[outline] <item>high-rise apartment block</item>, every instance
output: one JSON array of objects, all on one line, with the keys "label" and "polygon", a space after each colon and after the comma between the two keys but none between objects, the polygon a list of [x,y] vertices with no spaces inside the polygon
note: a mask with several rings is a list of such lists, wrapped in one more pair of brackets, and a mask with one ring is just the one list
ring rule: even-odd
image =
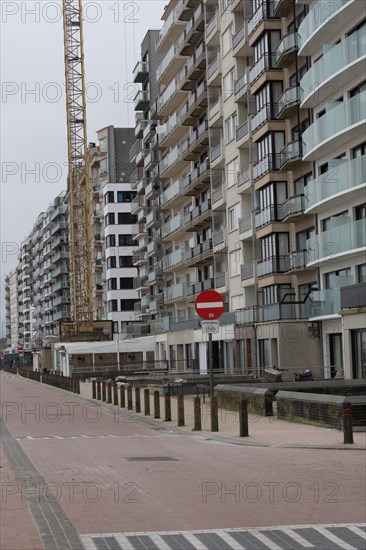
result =
[{"label": "high-rise apartment block", "polygon": [[[171,0],[163,13],[164,23],[155,44],[136,66],[134,81],[143,85],[136,98],[136,143],[131,151],[137,172],[135,187],[138,193],[133,208],[139,219],[134,234],[138,246],[133,260],[138,269],[140,333],[156,333],[156,360],[168,359],[179,369],[206,369],[207,344],[194,311],[194,301],[200,291],[215,288],[223,295],[226,306],[219,333],[214,337],[215,366],[230,372],[260,373],[269,366],[314,368],[319,375],[330,378],[343,369],[348,378],[365,376],[365,312],[354,305],[365,306],[365,117],[365,5],[360,0],[336,0],[332,2],[237,0]],[[149,84],[156,73],[158,94]],[[155,72],[156,54],[162,58]]]}]

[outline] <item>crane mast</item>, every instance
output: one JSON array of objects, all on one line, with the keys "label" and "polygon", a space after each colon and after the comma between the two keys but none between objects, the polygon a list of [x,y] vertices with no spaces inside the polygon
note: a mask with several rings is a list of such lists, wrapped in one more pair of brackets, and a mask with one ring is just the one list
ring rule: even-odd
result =
[{"label": "crane mast", "polygon": [[93,308],[91,254],[90,218],[89,191],[89,170],[87,137],[83,34],[82,0],[63,0],[64,49],[65,57],[67,127],[68,153],[68,190],[67,197],[69,209],[69,224],[71,287],[72,321],[68,331],[76,335],[83,332],[93,321]]}]

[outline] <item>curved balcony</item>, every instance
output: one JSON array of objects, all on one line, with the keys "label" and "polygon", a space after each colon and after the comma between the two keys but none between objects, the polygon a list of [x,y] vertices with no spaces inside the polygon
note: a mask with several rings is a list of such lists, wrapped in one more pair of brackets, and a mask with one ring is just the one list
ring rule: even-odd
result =
[{"label": "curved balcony", "polygon": [[308,266],[316,266],[325,262],[333,262],[335,258],[346,257],[351,257],[360,254],[364,254],[366,249],[366,243],[365,222],[364,218],[359,220],[342,223],[307,240]]},{"label": "curved balcony", "polygon": [[254,82],[260,78],[262,74],[266,71],[273,70],[280,70],[277,66],[277,53],[270,53],[272,54],[265,53],[260,58],[253,66],[250,70],[249,77],[250,83],[252,86]]},{"label": "curved balcony", "polygon": [[335,159],[329,162],[329,171],[319,176],[317,180],[313,179],[306,185],[306,213],[316,213],[320,211],[324,208],[325,201],[327,206],[332,207],[347,200],[350,193],[355,194],[359,194],[361,198],[365,194],[366,180],[366,156],[362,156],[351,160],[345,160]]},{"label": "curved balcony", "polygon": [[302,161],[302,141],[294,141],[287,144],[281,152],[281,169],[292,169],[298,164]]},{"label": "curved balcony", "polygon": [[299,48],[298,45],[299,37],[297,32],[293,32],[285,36],[284,36],[276,50],[277,57],[276,62],[276,67],[283,68],[288,66],[294,62]]},{"label": "curved balcony", "polygon": [[280,97],[278,103],[278,111],[277,118],[280,119],[291,118],[296,112],[300,103],[300,86],[292,86],[294,87],[287,88]]},{"label": "curved balcony", "polygon": [[327,45],[323,55],[307,72],[301,80],[300,85],[301,108],[310,108],[337,93],[342,86],[351,81],[361,73],[365,73],[366,47],[366,29],[362,28],[338,44],[332,45]]},{"label": "curved balcony", "polygon": [[366,120],[366,90],[353,97],[343,102],[338,102],[326,103],[326,113],[320,118],[315,121],[303,134],[303,160],[313,160],[321,156],[328,154],[333,150],[347,142],[357,138],[361,140],[364,139],[365,126]]},{"label": "curved balcony", "polygon": [[277,119],[278,112],[278,108],[279,108],[277,103],[268,103],[263,106],[253,117],[251,121],[251,129],[253,133],[264,124],[269,121]]},{"label": "curved balcony", "polygon": [[350,24],[356,18],[360,15],[360,4],[359,0],[333,0],[329,2],[324,2],[323,0],[319,0],[312,8],[299,27],[299,54],[308,56],[312,55],[321,48],[323,44],[333,41],[331,37],[335,36]]}]

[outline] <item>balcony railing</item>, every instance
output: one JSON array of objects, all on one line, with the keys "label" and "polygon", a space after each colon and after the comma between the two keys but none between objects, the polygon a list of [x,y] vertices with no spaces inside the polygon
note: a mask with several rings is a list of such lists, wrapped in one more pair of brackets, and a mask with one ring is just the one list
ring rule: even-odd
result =
[{"label": "balcony railing", "polygon": [[161,234],[162,238],[166,238],[168,236],[181,229],[183,225],[183,215],[184,214],[180,213],[173,218],[167,222],[162,225],[161,230]]},{"label": "balcony railing", "polygon": [[301,140],[297,140],[299,141],[294,141],[287,144],[281,152],[281,168],[282,168],[292,162],[297,161],[302,159],[303,144]]},{"label": "balcony railing", "polygon": [[326,103],[326,112],[322,117],[318,119],[303,133],[304,157],[308,156],[312,150],[320,146],[324,142],[333,138],[335,135],[345,131],[349,128],[354,125],[364,124],[366,117],[366,90],[343,102]]},{"label": "balcony railing", "polygon": [[305,204],[305,195],[301,194],[300,195],[292,196],[283,204],[281,209],[283,218],[284,219],[294,215],[299,214],[304,212]]},{"label": "balcony railing", "polygon": [[266,276],[270,274],[283,273],[287,271],[287,267],[286,262],[287,255],[285,256],[281,255],[279,256],[274,256],[270,258],[259,261],[257,265],[257,273],[258,277]]},{"label": "balcony railing", "polygon": [[296,105],[299,105],[300,101],[300,86],[293,86],[286,89],[280,97],[278,104],[278,112],[277,116],[280,117],[283,112],[287,109]]},{"label": "balcony railing", "polygon": [[267,70],[274,70],[278,68],[276,66],[277,62],[277,54],[275,53],[270,54],[266,53],[255,63],[253,67],[250,71],[250,83],[252,84]]},{"label": "balcony railing", "polygon": [[306,250],[303,250],[299,251],[295,251],[288,254],[285,261],[286,263],[286,271],[291,271],[300,269],[304,269],[306,267],[308,256],[307,257],[307,252]]},{"label": "balcony railing", "polygon": [[254,180],[258,179],[267,173],[272,171],[276,171],[280,170],[281,164],[281,153],[275,154],[268,155],[264,157],[258,161],[253,165],[253,178]]},{"label": "balcony railing", "polygon": [[299,37],[297,32],[293,32],[285,36],[284,36],[276,50],[277,58],[277,64],[280,65],[286,55],[287,55],[298,50]]},{"label": "balcony railing", "polygon": [[311,292],[309,299],[305,303],[301,305],[301,316],[304,318],[313,318],[339,314],[341,307],[341,288],[354,283],[354,280],[352,276],[343,276],[341,277],[337,277],[338,280],[335,287],[330,289],[325,289]]},{"label": "balcony railing", "polygon": [[244,25],[233,35],[232,40],[232,49],[234,50],[243,39],[245,39],[245,25]]},{"label": "balcony railing", "polygon": [[277,118],[279,107],[278,103],[270,103],[263,106],[256,114],[252,119],[251,124],[251,128],[253,132],[264,123]]},{"label": "balcony railing", "polygon": [[346,4],[350,0],[332,0],[332,2],[324,2],[319,0],[312,8],[299,27],[299,45],[300,49],[304,46],[307,41],[327,20],[336,19],[337,17],[337,13],[342,6]]},{"label": "balcony railing", "polygon": [[215,287],[217,288],[224,287],[226,283],[226,274],[224,273],[217,273],[215,277]]},{"label": "balcony railing", "polygon": [[262,3],[259,7],[253,14],[251,18],[248,23],[248,35],[251,36],[255,30],[260,24],[263,20],[272,19],[276,17],[274,15],[276,3],[274,2],[266,2],[268,1]]},{"label": "balcony railing", "polygon": [[243,233],[252,229],[252,217],[251,215],[244,218],[239,219],[239,234]]},{"label": "balcony railing", "polygon": [[183,181],[184,180],[181,179],[177,180],[167,189],[160,195],[160,207],[164,206],[182,193],[183,189]]},{"label": "balcony railing", "polygon": [[213,146],[211,150],[211,160],[212,162],[218,158],[221,154],[221,142],[220,144]]},{"label": "balcony railing", "polygon": [[214,246],[217,246],[225,242],[225,234],[223,229],[218,231],[213,235],[213,240]]},{"label": "balcony railing", "polygon": [[170,287],[166,288],[163,290],[164,298],[165,301],[172,301],[177,300],[183,298],[187,295],[187,291],[186,284],[184,283],[177,283]]},{"label": "balcony railing", "polygon": [[[316,93],[318,94],[321,90],[322,85],[328,81],[328,79],[337,74],[358,59],[364,57],[366,48],[366,33],[364,27],[343,40],[338,44],[333,45],[327,44],[326,48],[323,55],[305,74],[300,83],[301,97],[302,102],[309,96]],[[326,86],[323,93],[327,93]]]},{"label": "balcony railing", "polygon": [[[309,264],[320,260],[325,261],[330,259],[341,253],[351,253],[356,250],[364,250],[366,246],[365,220],[361,219],[356,221],[350,221],[348,218],[348,221],[344,220],[339,225],[312,237],[307,242],[308,260]],[[339,223],[335,217],[334,223]]]},{"label": "balcony railing", "polygon": [[256,228],[258,228],[268,224],[278,222],[282,220],[284,216],[283,213],[283,205],[279,204],[272,204],[262,209],[256,213],[255,218],[255,222]]},{"label": "balcony railing", "polygon": [[254,265],[252,264],[248,265],[241,265],[240,272],[241,270],[240,276],[241,274],[241,280],[246,280],[252,278],[254,275]]},{"label": "balcony railing", "polygon": [[332,159],[328,164],[329,169],[326,173],[319,175],[317,180],[311,180],[306,187],[306,208],[310,209],[318,203],[325,201],[338,194],[346,192],[363,185],[366,186],[366,157],[362,156],[351,160]]},{"label": "balcony railing", "polygon": [[177,264],[182,263],[185,259],[185,252],[183,247],[180,247],[173,252],[163,257],[162,262],[162,268],[165,270],[177,265]]},{"label": "balcony railing", "polygon": [[238,141],[248,134],[248,122],[246,121],[240,125],[236,130],[236,141]]}]

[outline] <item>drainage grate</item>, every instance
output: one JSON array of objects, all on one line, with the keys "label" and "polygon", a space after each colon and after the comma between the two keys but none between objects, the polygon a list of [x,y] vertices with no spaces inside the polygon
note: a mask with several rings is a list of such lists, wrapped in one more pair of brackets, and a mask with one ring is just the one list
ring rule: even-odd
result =
[{"label": "drainage grate", "polygon": [[178,461],[180,460],[173,457],[165,456],[140,456],[138,457],[124,457],[129,461]]}]

